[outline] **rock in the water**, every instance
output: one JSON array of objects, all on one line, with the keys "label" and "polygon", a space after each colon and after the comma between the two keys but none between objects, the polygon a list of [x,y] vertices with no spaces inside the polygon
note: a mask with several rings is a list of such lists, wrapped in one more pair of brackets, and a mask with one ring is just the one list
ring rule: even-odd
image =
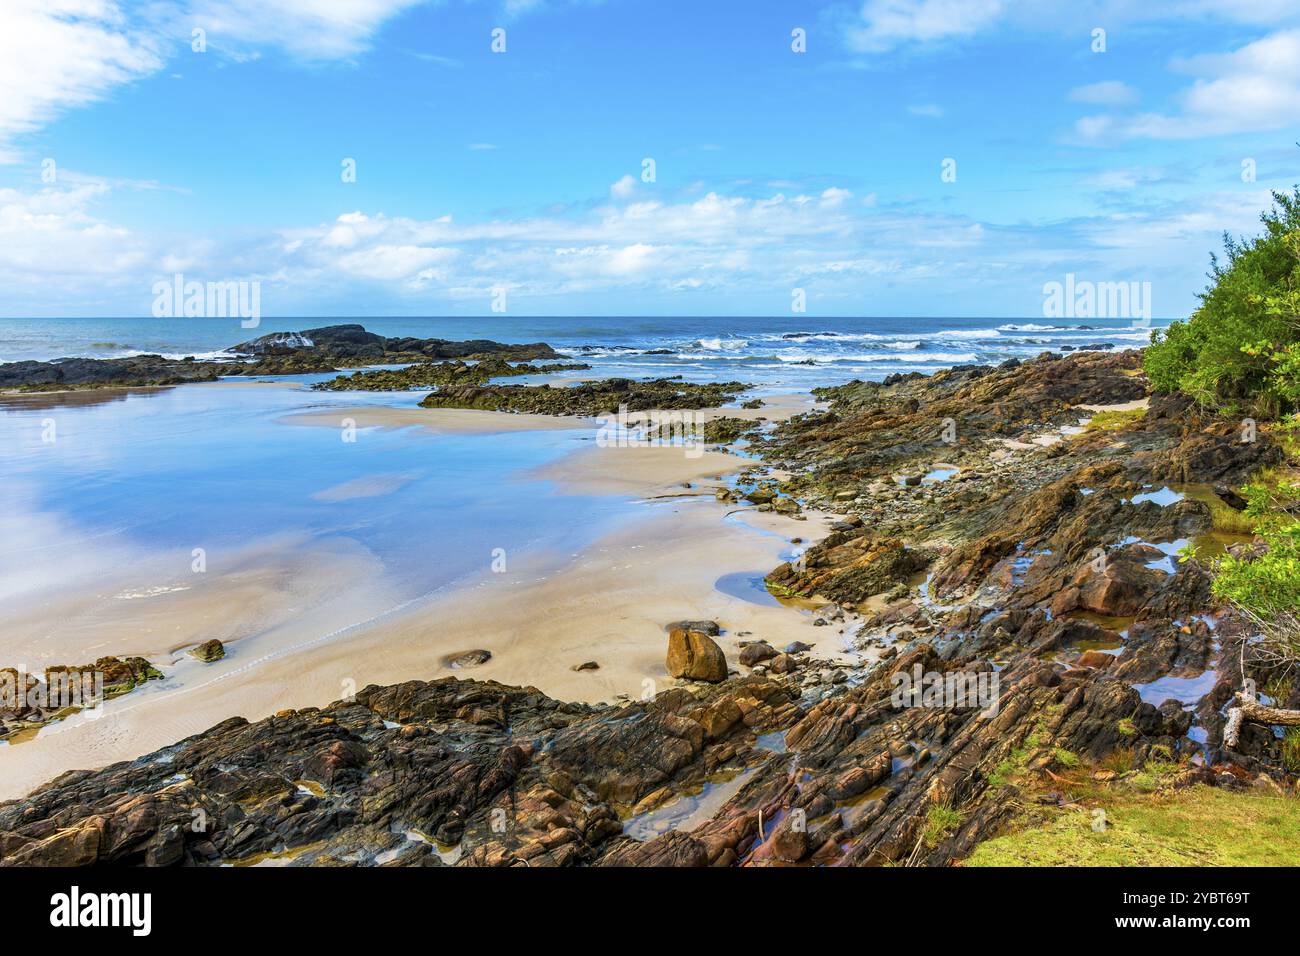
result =
[{"label": "rock in the water", "polygon": [[670,630],[666,665],[669,673],[675,677],[715,682],[725,680],[727,676],[727,665],[724,653],[705,630],[696,625],[711,624],[716,635],[718,626],[712,622],[680,622]]},{"label": "rock in the water", "polygon": [[591,671],[598,670],[600,665],[594,661],[587,661],[573,666],[572,670],[579,672],[584,671]]},{"label": "rock in the water", "polygon": [[225,648],[221,641],[216,639],[211,639],[199,645],[189,652],[202,662],[214,662],[221,659],[225,656]]}]

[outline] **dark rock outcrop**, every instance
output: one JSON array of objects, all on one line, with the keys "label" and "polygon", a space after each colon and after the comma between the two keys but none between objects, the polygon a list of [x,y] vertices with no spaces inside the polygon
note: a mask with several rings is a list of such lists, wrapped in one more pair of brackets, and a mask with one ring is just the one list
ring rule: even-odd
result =
[{"label": "dark rock outcrop", "polygon": [[481,340],[454,342],[440,339],[388,338],[368,332],[361,325],[340,325],[298,332],[273,333],[230,348],[231,361],[201,361],[193,358],[171,359],[155,354],[111,359],[65,358],[47,362],[26,361],[0,364],[0,390],[38,391],[116,387],[162,386],[215,380],[223,376],[297,374],[376,364],[428,363],[433,360],[489,359],[495,361],[525,361],[562,357],[545,343],[517,345]]}]

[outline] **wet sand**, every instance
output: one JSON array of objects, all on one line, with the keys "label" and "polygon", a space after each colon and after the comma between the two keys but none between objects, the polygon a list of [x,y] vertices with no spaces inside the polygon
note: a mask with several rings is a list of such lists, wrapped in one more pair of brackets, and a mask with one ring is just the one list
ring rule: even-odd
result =
[{"label": "wet sand", "polygon": [[283,416],[280,421],[286,424],[342,428],[346,419],[352,420],[357,428],[376,427],[391,429],[418,426],[435,433],[476,434],[492,434],[517,431],[583,429],[596,430],[598,423],[583,418],[493,412],[469,409],[428,409],[417,407],[357,406]]},{"label": "wet sand", "polygon": [[232,553],[214,552],[206,556],[206,571],[195,573],[190,552],[127,558],[116,572],[95,571],[93,584],[7,606],[0,646],[5,663],[37,674],[52,664],[88,664],[103,656],[141,656],[166,666],[179,651],[213,638],[229,643],[287,626],[335,605],[337,596],[370,588],[377,590],[373,604],[378,610],[386,599],[379,584],[384,568],[366,549],[345,537],[312,543],[295,535],[269,538]]},{"label": "wet sand", "polygon": [[[84,627],[69,628],[60,663],[106,654],[146,654],[162,665],[167,677],[107,703],[96,721],[77,716],[47,727],[34,740],[0,747],[6,772],[0,779],[0,799],[21,795],[63,771],[135,758],[239,715],[254,721],[288,707],[321,706],[369,684],[457,675],[534,686],[557,698],[597,702],[662,690],[673,682],[665,671],[666,624],[679,619],[716,619],[726,631],[719,642],[734,665],[741,631],[779,646],[799,638],[827,657],[843,646],[836,628],[814,628],[808,612],[722,593],[713,584],[725,574],[760,576],[780,562],[794,534],[810,541],[822,537],[824,524],[723,506],[712,500],[710,477],[749,466],[749,460],[716,452],[692,458],[680,448],[597,448],[594,443],[541,471],[561,488],[597,488],[641,499],[636,523],[612,532],[578,554],[508,555],[505,573],[486,573],[470,586],[405,606],[386,593],[372,558],[342,538],[288,570],[274,551],[261,566],[252,560],[243,575],[213,577],[202,589],[148,593],[107,605],[103,593],[61,599],[81,604]],[[355,418],[396,427],[419,423],[474,432],[513,429],[525,417],[488,412],[358,408]],[[174,652],[211,636],[230,641],[226,659],[209,665]],[[472,670],[452,671],[441,663],[446,656],[477,647],[492,651],[491,661]],[[51,608],[46,607],[46,633],[29,627],[18,647],[4,641],[5,651],[40,648],[47,661]],[[702,497],[656,497],[686,482],[702,483]],[[575,664],[597,661],[599,670],[575,672]],[[591,427],[560,423],[548,418],[549,427]]]},{"label": "wet sand", "polygon": [[752,464],[750,460],[724,453],[667,446],[639,446],[600,448],[593,442],[591,447],[581,449],[555,462],[531,471],[528,477],[554,482],[562,493],[587,494],[623,494],[641,497],[660,497],[673,494],[689,494],[701,481],[712,480],[714,488],[723,476],[740,470]]},{"label": "wet sand", "polygon": [[[429,409],[417,407],[355,406],[285,416],[281,421],[287,424],[310,425],[340,428],[344,419],[352,419],[358,427],[400,428],[418,426],[437,433],[482,434],[535,430],[589,429],[595,432],[602,425],[598,420],[580,417],[496,412],[468,409]],[[725,417],[755,420],[782,421],[797,414],[827,407],[824,403],[815,402],[809,395],[784,394],[764,397],[761,408],[720,407],[699,410],[689,413],[704,421]],[[217,387],[244,383],[223,383]]]}]

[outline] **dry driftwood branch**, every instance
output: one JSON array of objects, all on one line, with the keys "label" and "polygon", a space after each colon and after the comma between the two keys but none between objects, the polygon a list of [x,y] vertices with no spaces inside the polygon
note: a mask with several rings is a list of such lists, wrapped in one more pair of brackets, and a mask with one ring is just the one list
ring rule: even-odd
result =
[{"label": "dry driftwood branch", "polygon": [[1237,692],[1236,697],[1237,705],[1229,710],[1227,723],[1224,732],[1224,745],[1233,749],[1237,743],[1241,725],[1244,720],[1267,725],[1300,726],[1300,710],[1291,710],[1273,707],[1262,704],[1244,692]]}]

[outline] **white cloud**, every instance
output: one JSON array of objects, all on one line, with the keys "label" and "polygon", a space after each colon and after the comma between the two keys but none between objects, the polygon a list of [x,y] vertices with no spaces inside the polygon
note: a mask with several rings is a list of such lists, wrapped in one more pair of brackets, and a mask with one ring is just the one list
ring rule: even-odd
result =
[{"label": "white cloud", "polygon": [[296,58],[312,61],[347,58],[364,51],[383,22],[427,0],[260,0],[158,0],[132,9],[116,0],[4,0],[0,5],[0,162],[18,162],[14,138],[44,126],[66,110],[103,100],[122,87],[156,73],[181,49],[188,53],[193,28],[204,29],[210,55],[229,55],[238,59],[255,58],[264,47],[280,48]]},{"label": "white cloud", "polygon": [[163,65],[157,38],[129,29],[118,5],[110,0],[8,0],[0,6],[0,158],[15,159],[5,145],[16,135],[38,128],[65,110],[100,100],[118,87],[152,73]]},{"label": "white cloud", "polygon": [[340,256],[336,261],[339,268],[351,275],[365,279],[392,280],[410,280],[418,276],[423,279],[433,278],[438,272],[431,267],[444,265],[459,255],[455,249],[434,248],[412,245],[379,244]]},{"label": "white cloud", "polygon": [[1181,109],[1175,113],[1147,113],[1127,116],[1103,115],[1080,118],[1074,131],[1085,140],[1126,138],[1181,139],[1271,130],[1293,125],[1300,121],[1300,28],[1276,32],[1226,55],[1201,56],[1174,64],[1178,68],[1199,77],[1176,97]]},{"label": "white cloud", "polygon": [[847,49],[860,53],[877,54],[975,37],[997,28],[1036,34],[1087,36],[1092,26],[1103,25],[1111,32],[1138,25],[1160,23],[1184,23],[1194,20],[1277,28],[1300,22],[1300,4],[1290,0],[1071,0],[859,0],[853,8],[830,14],[830,22],[837,28]]},{"label": "white cloud", "polygon": [[1081,181],[1082,185],[1107,191],[1132,189],[1138,186],[1158,182],[1164,178],[1164,172],[1158,169],[1136,168],[1118,168],[1104,171],[1084,177]]},{"label": "white cloud", "polygon": [[187,249],[175,249],[171,259],[147,237],[94,215],[94,206],[112,191],[105,183],[47,188],[28,193],[0,188],[0,283],[10,314],[64,314],[77,309],[100,310],[113,303],[108,311],[123,314],[147,314],[153,277],[170,273],[166,267],[178,261],[191,261]]},{"label": "white cloud", "polygon": [[866,0],[861,7],[857,18],[847,29],[845,39],[850,49],[867,53],[885,52],[900,46],[971,36],[996,21],[1003,11],[1003,0]]},{"label": "white cloud", "polygon": [[833,208],[840,205],[852,196],[851,190],[835,187],[828,187],[821,195],[821,199],[823,207]]},{"label": "white cloud", "polygon": [[1104,81],[1075,87],[1068,94],[1069,100],[1092,105],[1111,106],[1127,106],[1137,101],[1138,93],[1136,89],[1120,81]]},{"label": "white cloud", "polygon": [[625,199],[629,198],[634,194],[636,186],[636,180],[631,174],[626,174],[610,186],[610,195],[616,199]]},{"label": "white cloud", "polygon": [[236,54],[245,53],[264,47],[277,47],[303,60],[329,60],[353,57],[367,49],[374,35],[386,21],[427,0],[277,0],[273,4],[262,0],[190,0],[186,8],[178,14],[172,26],[184,23],[184,36],[188,38],[190,28],[197,26],[206,30],[209,48]]},{"label": "white cloud", "polygon": [[[868,300],[885,287],[925,303],[941,296],[1041,289],[1044,272],[1122,276],[1161,269],[1180,274],[1180,289],[1196,289],[1221,229],[1248,232],[1267,195],[1226,192],[1201,202],[1171,202],[1160,208],[1131,206],[1069,221],[999,223],[956,214],[879,205],[835,185],[809,195],[775,192],[736,196],[713,192],[686,198],[577,204],[566,213],[462,222],[450,216],[417,219],[353,210],[320,224],[233,239],[139,234],[95,214],[115,187],[104,183],[55,186],[30,193],[0,190],[0,286],[6,290],[5,308],[15,314],[147,314],[153,280],[179,271],[203,280],[261,279],[263,308],[269,314],[329,313],[344,303],[366,302],[373,309],[485,310],[494,286],[511,288],[514,302],[528,301],[544,312],[550,302],[601,301],[635,292],[638,301],[675,301],[687,294],[703,308],[725,308],[739,296],[780,302],[791,287],[815,282],[820,294],[848,303]],[[1097,187],[1115,188],[1147,178],[1147,172],[1122,170]]]}]

